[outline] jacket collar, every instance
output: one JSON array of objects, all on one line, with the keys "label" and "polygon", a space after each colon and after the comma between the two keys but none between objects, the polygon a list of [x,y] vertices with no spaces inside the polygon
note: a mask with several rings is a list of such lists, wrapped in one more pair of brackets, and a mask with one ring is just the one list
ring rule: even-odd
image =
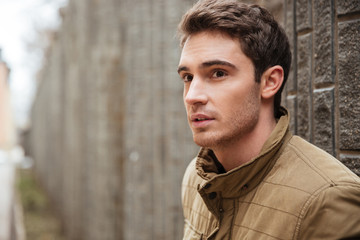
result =
[{"label": "jacket collar", "polygon": [[216,156],[211,149],[203,148],[199,152],[196,163],[197,174],[207,182],[203,186],[199,186],[199,192],[206,195],[215,192],[220,193],[223,198],[228,198],[239,197],[246,194],[256,187],[264,178],[273,166],[282,150],[284,143],[288,141],[292,136],[289,130],[289,114],[285,108],[281,108],[282,115],[279,119],[275,128],[265,143],[259,155],[245,164],[225,173],[219,173],[218,169]]}]

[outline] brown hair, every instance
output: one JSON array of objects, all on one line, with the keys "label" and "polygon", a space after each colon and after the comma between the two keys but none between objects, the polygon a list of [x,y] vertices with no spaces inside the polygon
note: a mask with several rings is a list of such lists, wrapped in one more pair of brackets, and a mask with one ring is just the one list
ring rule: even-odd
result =
[{"label": "brown hair", "polygon": [[275,96],[274,103],[274,115],[278,118],[282,91],[288,76],[291,63],[291,53],[288,39],[284,31],[267,10],[257,5],[248,5],[235,0],[200,0],[190,9],[184,15],[179,25],[178,31],[180,38],[181,48],[190,35],[205,31],[219,31],[229,35],[231,37],[239,40],[241,48],[245,55],[251,59],[254,65],[255,71],[255,81],[260,82],[262,74],[269,68],[276,65],[280,65],[284,71],[284,80],[281,87]]}]

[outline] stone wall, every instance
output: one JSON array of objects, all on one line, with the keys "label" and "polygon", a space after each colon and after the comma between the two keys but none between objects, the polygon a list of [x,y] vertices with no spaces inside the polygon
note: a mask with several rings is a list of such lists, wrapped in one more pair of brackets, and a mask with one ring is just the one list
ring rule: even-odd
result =
[{"label": "stone wall", "polygon": [[359,39],[360,25],[360,2],[356,0],[343,1],[329,0],[285,0],[285,27],[290,39],[293,53],[293,64],[285,94],[285,104],[290,110],[292,117],[292,123],[291,128],[293,132],[299,135],[335,156],[360,176],[360,103],[359,99],[360,87],[360,43]]},{"label": "stone wall", "polygon": [[[63,222],[68,239],[109,239],[182,239],[183,220],[180,202],[180,188],[182,176],[186,166],[199,149],[193,144],[182,101],[182,84],[176,72],[180,51],[176,37],[176,27],[182,15],[195,1],[189,0],[126,1],[70,0],[68,7],[62,10],[63,23],[47,56],[40,78],[38,93],[32,111],[32,129],[29,135],[30,151],[35,160],[35,172],[49,194]],[[292,131],[313,142],[336,156],[358,173],[360,169],[359,124],[360,104],[358,100],[359,84],[359,8],[358,1],[312,1],[278,0],[274,1],[255,1],[272,9],[286,28],[294,53],[292,69],[283,100],[293,116],[291,124]]]}]

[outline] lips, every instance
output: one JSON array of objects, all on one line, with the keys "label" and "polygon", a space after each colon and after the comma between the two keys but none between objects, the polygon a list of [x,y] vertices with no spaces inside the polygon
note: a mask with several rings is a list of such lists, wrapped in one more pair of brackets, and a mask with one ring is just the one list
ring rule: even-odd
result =
[{"label": "lips", "polygon": [[191,121],[201,121],[208,120],[212,120],[215,119],[209,116],[204,114],[192,114],[190,117]]},{"label": "lips", "polygon": [[199,127],[204,127],[211,123],[215,118],[212,117],[205,114],[192,114],[190,117],[192,127],[198,128]]}]

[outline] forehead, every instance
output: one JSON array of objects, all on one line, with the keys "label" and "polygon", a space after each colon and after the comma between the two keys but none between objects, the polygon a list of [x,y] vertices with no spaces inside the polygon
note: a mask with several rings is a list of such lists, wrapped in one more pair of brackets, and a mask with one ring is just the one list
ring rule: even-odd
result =
[{"label": "forehead", "polygon": [[181,54],[180,61],[180,65],[185,65],[194,63],[198,61],[201,62],[217,59],[219,60],[232,61],[236,61],[242,58],[246,57],[242,51],[240,46],[240,42],[236,39],[232,38],[226,34],[219,32],[201,32],[193,35],[190,35],[184,44]]}]

